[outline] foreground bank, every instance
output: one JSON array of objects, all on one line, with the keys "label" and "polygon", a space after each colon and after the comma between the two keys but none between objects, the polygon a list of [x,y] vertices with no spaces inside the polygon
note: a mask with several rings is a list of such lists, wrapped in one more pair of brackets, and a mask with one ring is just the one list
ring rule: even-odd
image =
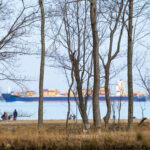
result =
[{"label": "foreground bank", "polygon": [[69,125],[68,131],[69,135],[66,135],[65,121],[48,121],[44,122],[43,134],[39,136],[37,129],[37,121],[18,121],[14,122],[14,121],[10,122],[6,121],[7,122],[0,122],[0,149],[40,149],[38,150],[45,149],[53,150],[58,149],[63,150],[70,149],[75,150],[82,149],[80,150],[97,149],[150,149],[150,122],[146,121],[142,126],[138,126],[139,121],[135,121],[133,130],[129,132],[126,131],[126,121],[122,121],[121,128],[118,132],[117,125],[114,129],[112,125],[109,132],[105,132],[102,124],[102,131],[99,133],[92,128],[88,133],[83,133],[81,121],[77,122],[71,121]]}]

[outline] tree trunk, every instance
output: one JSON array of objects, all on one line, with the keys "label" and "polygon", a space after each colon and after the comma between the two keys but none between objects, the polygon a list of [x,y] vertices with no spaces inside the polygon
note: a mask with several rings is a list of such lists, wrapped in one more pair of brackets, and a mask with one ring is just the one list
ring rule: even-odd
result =
[{"label": "tree trunk", "polygon": [[118,129],[120,129],[120,117],[122,102],[121,104],[122,98],[122,94],[120,97],[118,112]]},{"label": "tree trunk", "polygon": [[128,103],[128,129],[130,129],[132,125],[133,121],[133,87],[132,72],[132,63],[133,47],[132,32],[133,32],[132,29],[133,12],[133,0],[129,0],[129,21],[128,36],[128,54],[127,58],[128,64],[128,94],[129,98]]},{"label": "tree trunk", "polygon": [[44,72],[45,56],[45,30],[44,32],[45,28],[45,17],[44,8],[42,0],[39,0],[39,3],[41,11],[41,58],[40,71],[39,86],[39,102],[38,117],[38,128],[39,132],[41,132],[43,124],[43,86],[44,76]]},{"label": "tree trunk", "polygon": [[83,101],[82,86],[82,84],[79,73],[79,68],[78,61],[74,59],[73,64],[74,68],[74,72],[77,85],[78,96],[79,100],[79,107],[81,115],[85,129],[88,130],[90,127],[90,125],[88,121],[88,117],[86,111],[86,106]]},{"label": "tree trunk", "polygon": [[93,96],[93,114],[94,126],[100,128],[101,126],[100,114],[99,99],[100,82],[100,71],[99,66],[100,68],[99,63],[99,51],[98,34],[96,18],[96,10],[97,2],[98,1],[94,0],[89,1],[91,2],[90,7],[90,13],[91,25],[93,37],[93,55],[94,71],[94,79]]},{"label": "tree trunk", "polygon": [[111,111],[110,97],[108,96],[110,96],[109,93],[110,92],[109,89],[109,68],[111,67],[107,66],[109,67],[105,66],[107,67],[105,70],[105,93],[107,108],[107,113],[105,117],[104,116],[105,126],[106,130],[108,130],[109,126],[109,122]]},{"label": "tree trunk", "polygon": [[66,123],[66,134],[69,135],[68,129],[68,125],[70,114],[70,94],[72,87],[74,83],[73,70],[74,69],[72,64],[71,75],[71,84],[69,84],[69,79],[68,79],[66,70],[65,69],[65,73],[69,87],[68,92],[68,109]]},{"label": "tree trunk", "polygon": [[[90,125],[88,121],[88,117],[86,111],[86,102],[85,104],[82,92],[83,81],[82,77],[83,73],[84,72],[85,72],[85,69],[82,70],[84,70],[82,73],[81,72],[79,68],[80,61],[81,57],[81,44],[80,40],[81,36],[81,30],[79,24],[79,16],[78,11],[79,7],[78,4],[78,0],[77,2],[77,10],[76,14],[77,20],[76,18],[77,24],[77,32],[72,30],[69,23],[68,12],[67,12],[68,10],[65,3],[64,14],[64,22],[66,35],[67,39],[66,40],[68,48],[68,52],[69,58],[72,64],[73,70],[74,75],[77,87],[78,98],[76,99],[78,104],[79,109],[83,122],[85,128],[87,131],[90,127]],[[78,49],[74,51],[71,47],[72,43],[76,44],[76,43],[73,39],[72,41],[71,35],[74,35],[74,33],[77,34],[78,45]],[[80,72],[82,75],[81,74],[81,78],[80,76]],[[84,56],[85,58],[85,53]]]}]

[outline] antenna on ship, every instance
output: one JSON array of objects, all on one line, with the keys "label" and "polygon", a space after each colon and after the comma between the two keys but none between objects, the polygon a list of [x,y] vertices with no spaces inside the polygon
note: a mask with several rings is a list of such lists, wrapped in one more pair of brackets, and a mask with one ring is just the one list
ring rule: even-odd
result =
[{"label": "antenna on ship", "polygon": [[8,93],[11,93],[11,89],[12,88],[8,87]]}]

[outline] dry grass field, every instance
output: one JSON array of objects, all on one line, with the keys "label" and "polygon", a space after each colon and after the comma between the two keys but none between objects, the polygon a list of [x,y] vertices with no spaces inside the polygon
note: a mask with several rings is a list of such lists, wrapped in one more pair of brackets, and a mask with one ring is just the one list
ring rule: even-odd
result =
[{"label": "dry grass field", "polygon": [[[51,150],[64,150],[68,149],[77,150],[91,150],[95,149],[99,150],[104,149],[137,149],[135,150],[142,149],[150,149],[150,121],[146,120],[139,128],[138,124],[141,120],[134,120],[133,130],[127,131],[126,127],[127,125],[127,121],[122,119],[121,123],[121,127],[119,131],[116,126],[115,128],[111,126],[110,131],[106,132],[104,127],[104,123],[102,123],[102,130],[98,132],[92,127],[88,133],[83,133],[83,128],[81,120],[76,122],[74,121],[69,121],[68,135],[67,133],[66,135],[65,120],[60,120],[56,121],[52,120],[50,121],[44,121],[44,126],[43,131],[40,136],[37,129],[37,121],[0,121],[0,149],[15,149],[19,150],[24,149],[28,150],[29,149],[35,149],[40,150],[44,149]],[[90,122],[92,126],[92,121],[90,121]]]}]

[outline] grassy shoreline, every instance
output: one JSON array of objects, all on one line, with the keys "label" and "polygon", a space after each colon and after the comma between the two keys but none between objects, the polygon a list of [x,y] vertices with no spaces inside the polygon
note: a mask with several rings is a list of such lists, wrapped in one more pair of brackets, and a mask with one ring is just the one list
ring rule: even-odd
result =
[{"label": "grassy shoreline", "polygon": [[[90,131],[87,133],[83,133],[82,121],[80,120],[76,123],[73,121],[69,121],[68,136],[66,133],[65,120],[48,120],[44,121],[43,135],[38,135],[37,125],[37,121],[33,120],[28,121],[0,121],[0,149],[27,149],[36,149],[38,150],[43,149],[56,150],[54,149],[61,150],[71,149],[74,150],[82,149],[80,150],[105,149],[150,149],[150,120],[146,120],[141,127],[137,127],[140,120],[134,120],[134,125],[132,131],[126,131],[127,120],[121,120],[121,130],[115,130],[115,131],[111,128],[109,132],[106,132],[104,128],[104,124],[102,121],[102,132],[97,132],[92,126]],[[92,124],[92,121],[89,122]]]}]

